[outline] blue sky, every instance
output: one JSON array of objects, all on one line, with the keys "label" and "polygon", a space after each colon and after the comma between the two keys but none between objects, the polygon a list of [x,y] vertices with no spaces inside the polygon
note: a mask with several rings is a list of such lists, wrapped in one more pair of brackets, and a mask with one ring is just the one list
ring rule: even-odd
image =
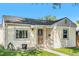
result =
[{"label": "blue sky", "polygon": [[20,4],[16,3],[18,4],[9,3],[11,4],[7,3],[1,3],[0,6],[0,24],[2,21],[2,15],[9,15],[22,17],[31,18],[36,18],[34,19],[40,18],[44,16],[50,15],[55,16],[58,18],[56,19],[64,18],[62,17],[67,17],[71,20],[74,21],[79,20],[79,6],[72,6],[72,4],[63,4],[61,8],[62,9],[53,9],[51,4],[25,4],[21,3],[23,4],[18,3]]}]

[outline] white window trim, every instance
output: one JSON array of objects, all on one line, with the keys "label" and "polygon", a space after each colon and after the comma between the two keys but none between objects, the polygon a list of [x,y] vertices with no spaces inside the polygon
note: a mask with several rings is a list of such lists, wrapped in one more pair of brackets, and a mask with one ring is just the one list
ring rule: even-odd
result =
[{"label": "white window trim", "polygon": [[[30,36],[29,31],[29,29],[25,28],[27,29],[23,28],[18,28],[16,29],[14,29],[14,33],[15,35],[14,36],[15,38],[13,39],[18,40],[28,40]],[[17,30],[27,30],[28,34],[28,37],[26,38],[16,38],[16,31]]]},{"label": "white window trim", "polygon": [[[67,38],[62,38],[65,39],[69,39],[69,29],[65,28],[63,30],[67,30]],[[64,31],[62,31],[62,32],[63,32]],[[63,37],[63,36],[62,35],[62,37]]]}]

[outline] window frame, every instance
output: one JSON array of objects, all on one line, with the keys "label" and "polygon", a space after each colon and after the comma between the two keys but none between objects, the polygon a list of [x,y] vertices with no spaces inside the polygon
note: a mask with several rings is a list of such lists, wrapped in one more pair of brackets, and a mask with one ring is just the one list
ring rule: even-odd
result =
[{"label": "window frame", "polygon": [[[16,29],[15,32],[15,37],[16,39],[27,39],[29,36],[29,32],[28,34],[29,31],[28,30],[24,29]],[[22,37],[20,38],[19,33],[19,31],[22,31]],[[27,38],[26,35],[25,30],[26,31],[27,31]],[[24,35],[23,33],[24,30]],[[17,30],[18,32],[16,32]],[[16,34],[17,34],[17,35],[16,36]]]},{"label": "window frame", "polygon": [[[69,33],[68,29],[64,29],[63,28],[63,39],[68,39],[68,33]],[[67,33],[64,32],[64,30],[66,30]],[[65,36],[66,34],[66,37],[64,37]]]}]

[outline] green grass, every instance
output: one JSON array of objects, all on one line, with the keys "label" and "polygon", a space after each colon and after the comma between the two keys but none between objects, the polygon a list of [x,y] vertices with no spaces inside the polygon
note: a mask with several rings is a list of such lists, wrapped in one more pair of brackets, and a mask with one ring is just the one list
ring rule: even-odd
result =
[{"label": "green grass", "polygon": [[66,54],[71,55],[79,55],[79,48],[55,48],[57,49],[53,49],[55,50]]},{"label": "green grass", "polygon": [[0,48],[0,56],[59,56],[56,54],[50,53],[46,51],[41,50],[37,49],[39,50],[35,49],[23,51],[21,50],[16,51],[16,50],[13,51],[5,49],[1,47]]},{"label": "green grass", "polygon": [[59,56],[59,55],[51,53],[50,53],[46,51],[41,50],[41,53],[37,55],[42,56]]}]

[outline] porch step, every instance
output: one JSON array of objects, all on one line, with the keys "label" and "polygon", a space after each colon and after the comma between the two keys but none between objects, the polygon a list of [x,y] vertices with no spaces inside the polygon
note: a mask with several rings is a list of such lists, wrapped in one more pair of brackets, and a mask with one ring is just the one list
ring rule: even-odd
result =
[{"label": "porch step", "polygon": [[37,48],[44,48],[44,46],[42,45],[37,45]]}]

